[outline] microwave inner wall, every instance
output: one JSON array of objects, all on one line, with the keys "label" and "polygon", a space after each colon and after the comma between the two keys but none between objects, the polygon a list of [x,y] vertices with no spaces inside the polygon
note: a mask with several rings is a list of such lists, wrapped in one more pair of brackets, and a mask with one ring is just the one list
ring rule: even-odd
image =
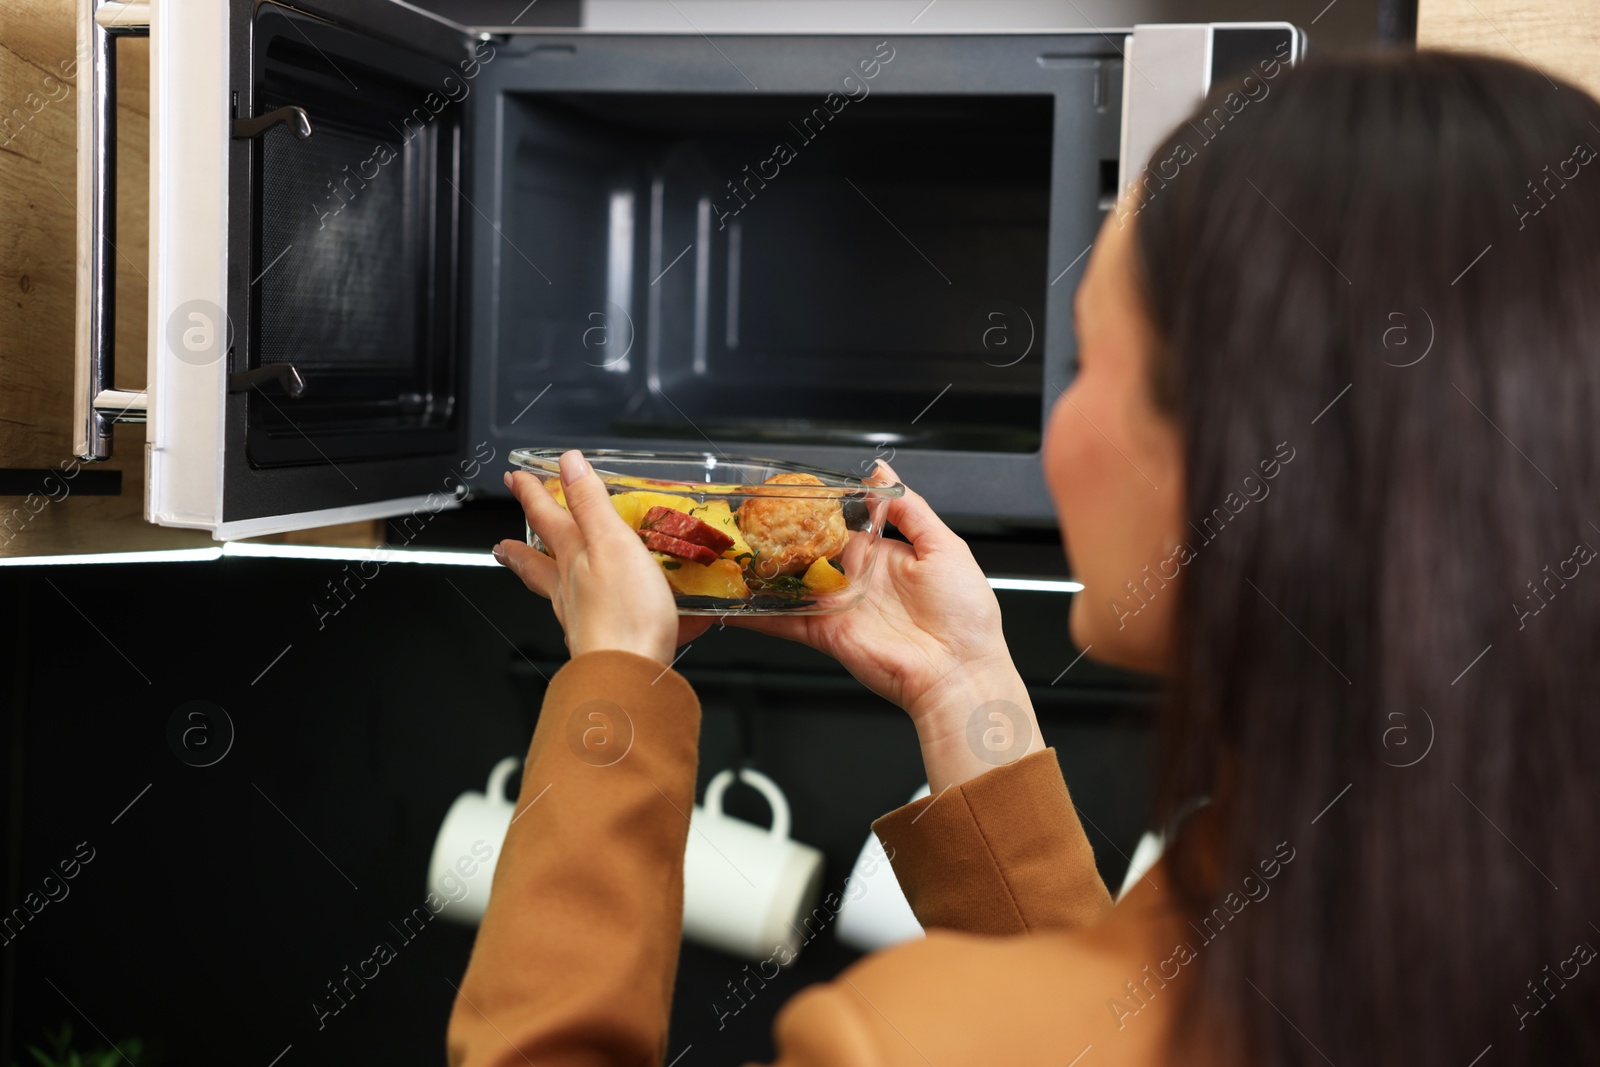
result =
[{"label": "microwave inner wall", "polygon": [[837,444],[891,440],[916,447],[1025,452],[1037,450],[1041,423],[1053,99],[1047,96],[873,94],[827,105],[817,96],[708,94],[524,93],[505,97],[502,210],[497,239],[493,422],[505,430],[547,386],[559,399],[519,426],[538,435]]}]

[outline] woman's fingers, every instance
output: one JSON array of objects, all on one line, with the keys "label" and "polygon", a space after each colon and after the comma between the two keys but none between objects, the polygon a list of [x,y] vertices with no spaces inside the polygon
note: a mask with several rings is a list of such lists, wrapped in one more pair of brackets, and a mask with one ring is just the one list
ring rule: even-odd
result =
[{"label": "woman's fingers", "polygon": [[522,506],[530,527],[557,556],[571,556],[582,545],[582,536],[572,516],[555,499],[537,478],[526,472],[519,471],[507,474],[505,481],[515,497]]},{"label": "woman's fingers", "polygon": [[590,544],[617,540],[620,534],[630,533],[628,526],[611,503],[609,491],[578,450],[571,450],[560,456],[560,466],[565,497],[572,517]]},{"label": "woman's fingers", "polygon": [[714,619],[707,616],[680,616],[678,622],[677,646],[679,647],[702,636],[709,628]]},{"label": "woman's fingers", "polygon": [[495,557],[500,563],[519,577],[529,589],[548,599],[552,599],[559,579],[557,564],[545,554],[518,540],[506,539],[495,546]]},{"label": "woman's fingers", "polygon": [[885,555],[897,546],[911,552],[911,549],[897,541],[876,539],[876,535],[863,531],[851,531],[846,545],[837,558],[838,563],[847,577],[853,582],[858,580],[868,561],[872,559],[875,545],[878,554]]},{"label": "woman's fingers", "polygon": [[814,619],[831,618],[826,616],[804,616],[788,615],[762,616],[733,613],[721,619],[726,625],[804,644],[810,644],[809,638]]},{"label": "woman's fingers", "polygon": [[[887,520],[903,533],[916,549],[919,557],[930,550],[945,547],[954,541],[959,541],[922,496],[907,487],[902,497],[890,501],[887,511]],[[880,459],[878,474],[894,481],[901,481],[889,465]]]}]

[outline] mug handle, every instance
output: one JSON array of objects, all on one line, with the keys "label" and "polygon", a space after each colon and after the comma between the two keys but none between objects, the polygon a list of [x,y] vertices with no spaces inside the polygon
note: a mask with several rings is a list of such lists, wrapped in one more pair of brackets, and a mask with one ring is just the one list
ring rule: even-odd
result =
[{"label": "mug handle", "polygon": [[[504,758],[495,765],[490,774],[485,791],[488,798],[492,801],[497,801],[503,804],[508,802],[504,793],[505,785],[511,775],[521,766],[522,760],[515,756],[509,756]],[[513,799],[508,803],[516,804]]]},{"label": "mug handle", "polygon": [[[774,837],[788,839],[790,831],[790,809],[784,793],[775,781],[760,772],[746,768],[738,772],[740,780],[761,792],[768,802],[772,815],[770,834]],[[734,769],[725,769],[714,776],[707,786],[702,806],[710,814],[721,816],[723,795],[734,779],[735,773]]]}]

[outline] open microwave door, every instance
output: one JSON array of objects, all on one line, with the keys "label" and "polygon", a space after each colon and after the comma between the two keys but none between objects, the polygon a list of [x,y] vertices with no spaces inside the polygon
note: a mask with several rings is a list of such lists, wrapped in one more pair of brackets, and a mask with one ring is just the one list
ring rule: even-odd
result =
[{"label": "open microwave door", "polygon": [[[335,17],[304,3],[291,8],[242,0],[155,0],[151,5],[151,167],[146,518],[157,524],[206,529],[222,540],[454,507],[464,490],[463,343],[458,324],[462,115],[416,109],[470,51],[464,34],[405,5],[346,2]],[[381,36],[351,23],[365,16],[383,27]]]},{"label": "open microwave door", "polygon": [[[1163,140],[1191,115],[1214,85],[1237,78],[1246,94],[1269,91],[1263,88],[1279,71],[1302,62],[1307,50],[1306,32],[1289,22],[1231,22],[1213,23],[1138,24],[1124,39],[1123,100],[1118,190],[1125,192],[1133,181],[1142,177],[1158,187],[1176,173],[1176,162],[1151,159]],[[1195,149],[1217,135],[1221,127],[1208,127],[1205,120],[1192,128]],[[1148,174],[1153,163],[1157,173]],[[1254,84],[1245,79],[1254,74]]]}]

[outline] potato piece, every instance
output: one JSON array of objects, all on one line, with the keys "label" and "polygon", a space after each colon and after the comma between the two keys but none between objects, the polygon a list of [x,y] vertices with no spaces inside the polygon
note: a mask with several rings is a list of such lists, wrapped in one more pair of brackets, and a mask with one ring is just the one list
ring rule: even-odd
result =
[{"label": "potato piece", "polygon": [[733,545],[722,553],[723,558],[743,562],[752,555],[752,550],[740,530],[731,507],[726,500],[711,500],[704,504],[698,503],[691,497],[648,491],[637,491],[620,495],[632,500],[638,512],[631,514],[625,513],[632,527],[637,530],[651,507],[662,506],[687,513],[720,530],[733,539]]},{"label": "potato piece", "polygon": [[722,553],[723,558],[734,559],[744,556],[747,561],[752,551],[740,530],[727,500],[710,500],[705,505],[695,505],[689,509],[689,514],[723,532],[733,539],[734,544]]},{"label": "potato piece", "polygon": [[686,482],[663,479],[654,479],[640,476],[612,475],[607,478],[611,484],[631,487],[636,489],[657,491],[672,490],[680,490],[686,493],[711,492],[729,492],[737,486],[695,482]]},{"label": "potato piece", "polygon": [[610,499],[613,506],[632,529],[637,530],[642,522],[643,510],[634,493],[625,493],[623,494],[612,494]]},{"label": "potato piece", "polygon": [[[692,498],[647,491],[633,491],[611,494],[611,503],[628,525],[636,531],[641,527],[645,514],[654,506],[662,506],[686,513],[697,506]],[[546,486],[562,506],[566,506],[559,480],[553,478],[546,481]],[[736,536],[736,527],[729,534]]]},{"label": "potato piece", "polygon": [[622,495],[633,501],[638,511],[631,525],[637,530],[651,507],[660,506],[687,513],[695,506],[695,501],[689,497],[649,491],[634,491]]},{"label": "potato piece", "polygon": [[850,584],[845,574],[830,564],[826,558],[819,558],[813,562],[803,575],[802,580],[808,591],[817,594],[825,594],[845,588]]},{"label": "potato piece", "polygon": [[[733,512],[727,500],[712,500],[702,505],[692,497],[645,490],[638,490],[624,493],[613,493],[610,500],[613,506],[633,530],[638,530],[651,507],[662,506],[689,514],[726,533],[735,543],[722,554],[723,558],[745,562],[754,552],[741,533]],[[560,478],[551,477],[544,480],[545,487],[563,507],[567,507]]]},{"label": "potato piece", "polygon": [[668,582],[675,591],[686,595],[715,597],[729,599],[747,599],[750,595],[739,564],[730,559],[718,559],[709,564],[673,560],[664,566]]},{"label": "potato piece", "polygon": [[[614,508],[629,526],[635,530],[639,528],[645,509],[636,498],[642,494],[635,493],[624,493],[622,494],[611,494],[610,499]],[[545,487],[563,508],[567,507],[562,485],[559,478],[551,477],[543,481]]]}]

